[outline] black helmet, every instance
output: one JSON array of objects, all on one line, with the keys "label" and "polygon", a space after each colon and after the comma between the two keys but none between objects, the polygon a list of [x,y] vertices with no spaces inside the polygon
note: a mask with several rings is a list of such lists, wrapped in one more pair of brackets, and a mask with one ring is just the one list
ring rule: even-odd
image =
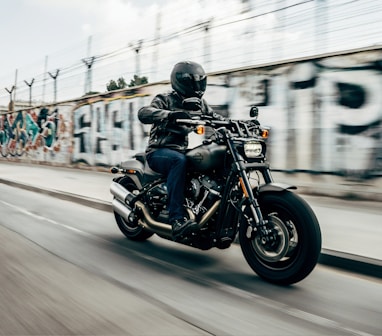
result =
[{"label": "black helmet", "polygon": [[171,84],[173,89],[184,98],[196,97],[200,98],[203,96],[206,89],[207,77],[204,70],[200,64],[190,61],[184,61],[176,64],[173,69],[171,75]]}]

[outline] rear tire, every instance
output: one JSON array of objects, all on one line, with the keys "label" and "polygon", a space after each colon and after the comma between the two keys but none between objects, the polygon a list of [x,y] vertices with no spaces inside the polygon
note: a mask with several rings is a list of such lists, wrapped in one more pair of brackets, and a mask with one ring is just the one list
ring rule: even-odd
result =
[{"label": "rear tire", "polygon": [[290,191],[285,190],[280,192],[265,192],[259,196],[259,203],[264,219],[268,221],[267,229],[272,230],[277,238],[271,243],[264,243],[257,237],[250,239],[247,236],[247,231],[248,225],[245,220],[240,224],[239,237],[240,243],[243,254],[250,267],[262,278],[269,282],[281,285],[287,285],[295,283],[302,280],[311,273],[317,263],[321,250],[321,233],[318,221],[314,213],[308,204],[300,197]]},{"label": "rear tire", "polygon": [[[128,221],[114,211],[115,219],[120,230],[128,239],[135,241],[144,241],[151,237],[154,233],[145,230],[142,226],[138,225],[138,219],[134,215],[132,221]],[[120,184],[125,188],[130,191],[138,190],[138,188],[135,184],[130,178],[126,177],[122,177],[121,179],[115,182]]]}]

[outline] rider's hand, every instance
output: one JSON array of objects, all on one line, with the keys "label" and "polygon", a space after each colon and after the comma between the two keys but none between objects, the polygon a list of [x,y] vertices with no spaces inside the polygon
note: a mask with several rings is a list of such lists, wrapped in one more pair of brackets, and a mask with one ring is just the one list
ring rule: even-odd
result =
[{"label": "rider's hand", "polygon": [[201,111],[202,107],[202,102],[200,98],[195,97],[191,97],[183,100],[182,104],[184,109],[191,111]]},{"label": "rider's hand", "polygon": [[178,119],[191,119],[191,117],[187,111],[171,111],[168,116],[168,119],[171,123],[172,122]]}]

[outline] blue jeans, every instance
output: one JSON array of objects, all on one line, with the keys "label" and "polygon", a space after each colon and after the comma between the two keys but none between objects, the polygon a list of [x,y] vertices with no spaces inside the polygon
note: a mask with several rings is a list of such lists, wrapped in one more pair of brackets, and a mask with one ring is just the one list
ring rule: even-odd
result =
[{"label": "blue jeans", "polygon": [[183,208],[186,170],[186,156],[178,151],[166,148],[160,148],[152,152],[147,155],[147,161],[151,169],[164,175],[167,179],[168,204],[169,218],[170,222],[176,219],[184,218],[184,212]]}]

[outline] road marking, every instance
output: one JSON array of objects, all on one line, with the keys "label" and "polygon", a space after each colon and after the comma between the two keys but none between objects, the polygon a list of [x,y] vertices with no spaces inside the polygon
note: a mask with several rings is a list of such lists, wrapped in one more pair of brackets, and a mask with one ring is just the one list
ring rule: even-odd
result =
[{"label": "road marking", "polygon": [[[175,269],[185,278],[193,280],[199,283],[204,283],[210,286],[218,289],[228,294],[240,297],[244,299],[252,301],[255,300],[259,304],[279,312],[322,327],[340,330],[347,332],[353,335],[364,336],[374,336],[371,334],[347,327],[336,321],[322,317],[318,315],[309,313],[292,307],[262,296],[223,283],[215,280],[207,279],[196,274],[196,273],[185,268],[157,258],[151,255],[146,255],[118,244],[114,242],[96,235],[59,222],[55,220],[39,215],[7,202],[0,200],[1,203],[22,213],[42,221],[47,222],[56,226],[59,226],[74,232],[79,233],[94,240],[109,243],[136,255],[143,259],[159,264],[171,271]],[[118,279],[110,278],[114,280],[120,281]],[[102,272],[101,276],[106,276]],[[100,272],[92,270],[95,273]]]}]

